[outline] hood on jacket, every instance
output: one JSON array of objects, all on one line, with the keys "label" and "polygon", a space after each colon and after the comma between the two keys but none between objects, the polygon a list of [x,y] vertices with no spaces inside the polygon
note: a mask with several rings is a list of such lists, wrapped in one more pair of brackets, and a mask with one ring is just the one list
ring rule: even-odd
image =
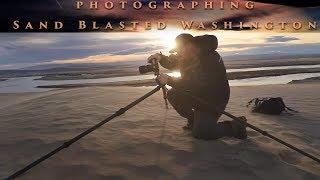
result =
[{"label": "hood on jacket", "polygon": [[215,51],[218,47],[218,40],[216,36],[212,35],[201,35],[203,36],[198,36],[194,37],[194,42],[197,46],[198,47],[199,47],[201,51],[206,52],[211,51]]}]

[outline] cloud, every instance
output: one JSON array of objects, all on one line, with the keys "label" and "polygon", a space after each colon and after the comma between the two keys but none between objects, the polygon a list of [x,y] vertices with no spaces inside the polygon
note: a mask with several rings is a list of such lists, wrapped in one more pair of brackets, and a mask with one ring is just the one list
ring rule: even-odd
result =
[{"label": "cloud", "polygon": [[277,4],[289,6],[300,7],[311,7],[320,6],[320,1],[318,0],[295,0],[297,1],[291,0],[279,0],[281,1],[277,0],[255,0],[253,1],[259,2],[273,4]]},{"label": "cloud", "polygon": [[[44,63],[76,63],[91,62],[95,63],[100,62],[141,60],[145,55],[164,48],[164,45],[155,42],[155,38],[145,37],[139,34],[128,36],[124,33],[120,37],[116,34],[93,33],[85,34],[49,33],[51,34],[23,34],[20,33],[16,34],[0,34],[0,65],[2,69],[6,67],[13,67],[8,65],[13,65],[16,67],[36,65]],[[146,45],[147,41],[151,44]]]},{"label": "cloud", "polygon": [[104,54],[99,54],[101,55],[88,56],[88,57],[72,59],[56,60],[46,62],[40,64],[57,64],[76,63],[103,63],[110,62],[129,61],[136,61],[146,59],[147,55],[148,54],[138,54],[122,55]]},{"label": "cloud", "polygon": [[[74,1],[66,1],[58,0],[58,4],[56,0],[15,0],[13,1],[5,1],[1,2],[0,11],[0,31],[12,31],[11,24],[13,20],[18,19],[22,22],[28,21],[31,19],[35,22],[42,20],[50,21],[61,20],[65,22],[65,31],[77,31],[77,20],[81,19],[89,21],[97,21],[98,24],[104,24],[107,20],[113,23],[119,23],[120,21],[143,20],[155,21],[164,20],[171,22],[176,22],[177,19],[181,20],[186,19],[198,19],[204,21],[211,21],[212,19],[238,21],[249,21],[250,19],[263,20],[270,17],[270,15],[276,14],[280,11],[284,13],[287,11],[293,12],[297,16],[304,18],[305,16],[319,19],[319,8],[315,8],[311,11],[310,7],[319,6],[320,0],[299,0],[301,1],[287,0],[282,1],[276,0],[254,0],[261,3],[256,3],[256,8],[250,11],[242,9],[236,11],[225,9],[224,11],[214,10],[205,10],[201,9],[197,10],[190,10],[178,11],[173,9],[171,10],[164,10],[160,8],[151,11],[145,8],[138,11],[128,7],[125,11],[114,8],[112,11],[101,8],[93,11],[84,9],[80,10],[75,10],[74,5]],[[278,20],[287,20],[296,16],[286,16],[282,15]],[[190,4],[190,0],[181,0],[186,4]],[[163,0],[156,0],[160,7]],[[174,5],[181,1],[171,0]],[[102,4],[105,0],[96,0]],[[147,0],[141,0],[146,6]],[[298,13],[294,7],[300,7]],[[244,3],[244,0],[239,0],[240,3]],[[198,0],[199,4],[203,4],[203,2]],[[134,0],[129,0],[130,5]],[[83,0],[86,4],[89,1]],[[27,30],[21,29],[22,32]],[[60,7],[59,3],[60,3],[63,8]]]},{"label": "cloud", "polygon": [[232,46],[232,45],[226,47],[222,47],[222,48],[218,50],[224,56],[232,56],[236,54],[239,55],[257,55],[258,58],[260,54],[265,54],[263,55],[269,54],[276,55],[275,53],[279,54],[298,55],[312,55],[319,54],[320,47],[320,43],[297,44],[278,43],[274,43],[272,44],[263,44],[257,45],[247,44],[243,44],[242,46],[239,44],[233,47]]},{"label": "cloud", "polygon": [[228,21],[237,22],[241,22],[239,21],[245,22],[249,21],[252,19],[257,19],[269,16],[275,13],[281,12],[282,11],[278,9],[280,8],[271,8],[269,7],[265,9],[257,9],[249,11],[236,13],[228,16],[222,17],[224,18],[217,19],[217,21],[222,22]]},{"label": "cloud", "polygon": [[[166,54],[169,42],[174,40],[175,35],[156,32],[157,34],[153,33],[149,34],[143,33],[91,33],[83,34],[73,33],[75,34],[65,33],[29,34],[12,34],[8,33],[0,34],[0,69],[7,69],[28,67],[33,65],[50,64],[77,63],[102,63],[120,61],[133,61],[146,59],[149,54],[162,51]],[[320,50],[320,40],[313,38],[317,33],[297,33],[293,34],[287,33],[276,35],[268,33],[255,33],[255,34],[243,32],[213,32],[219,37],[220,41],[219,51],[222,55],[247,54],[269,54],[278,51],[291,54],[319,54]],[[36,38],[36,42],[31,40]]]},{"label": "cloud", "polygon": [[138,54],[142,54],[147,52],[156,51],[154,50],[164,49],[164,47],[162,46],[152,46],[150,47],[145,47],[135,48],[131,48],[123,50],[112,52],[109,54],[118,55],[123,55]]},{"label": "cloud", "polygon": [[267,43],[272,42],[274,43],[279,42],[288,42],[297,40],[301,40],[299,38],[286,36],[270,36],[272,37],[267,37],[266,40],[266,42],[269,42]]}]

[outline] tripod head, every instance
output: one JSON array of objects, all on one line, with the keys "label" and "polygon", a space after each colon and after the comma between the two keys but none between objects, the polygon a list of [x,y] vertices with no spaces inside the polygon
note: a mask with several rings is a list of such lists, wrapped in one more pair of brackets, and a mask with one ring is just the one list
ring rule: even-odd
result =
[{"label": "tripod head", "polygon": [[[151,72],[153,72],[156,77],[158,77],[160,74],[160,68],[159,63],[156,59],[152,59],[147,65],[139,66],[139,73],[141,74],[145,74]],[[165,101],[166,108],[168,109],[167,92],[168,91],[166,87],[162,85],[163,97]],[[156,80],[156,82],[159,86],[161,84]]]}]

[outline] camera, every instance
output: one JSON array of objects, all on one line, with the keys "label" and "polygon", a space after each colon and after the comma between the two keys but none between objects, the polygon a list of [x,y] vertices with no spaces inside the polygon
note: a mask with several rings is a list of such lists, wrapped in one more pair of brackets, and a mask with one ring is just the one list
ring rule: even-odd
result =
[{"label": "camera", "polygon": [[158,75],[159,73],[159,66],[158,62],[154,61],[151,61],[149,64],[145,65],[139,67],[139,73],[141,74],[145,74],[150,72],[154,72],[155,75]]},{"label": "camera", "polygon": [[150,72],[154,72],[155,70],[154,66],[151,64],[147,64],[149,65],[140,66],[139,69],[139,73],[141,74],[145,74]]}]

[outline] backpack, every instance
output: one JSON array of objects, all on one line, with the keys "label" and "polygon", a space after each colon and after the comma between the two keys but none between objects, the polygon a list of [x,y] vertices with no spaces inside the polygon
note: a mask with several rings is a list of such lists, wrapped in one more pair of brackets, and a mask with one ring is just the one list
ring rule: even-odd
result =
[{"label": "backpack", "polygon": [[267,97],[263,98],[255,98],[249,101],[247,105],[248,108],[251,104],[252,106],[251,111],[254,112],[266,114],[278,115],[282,113],[283,111],[287,111],[288,110],[294,112],[298,112],[286,106],[282,98],[280,97],[272,98],[274,97]]}]

